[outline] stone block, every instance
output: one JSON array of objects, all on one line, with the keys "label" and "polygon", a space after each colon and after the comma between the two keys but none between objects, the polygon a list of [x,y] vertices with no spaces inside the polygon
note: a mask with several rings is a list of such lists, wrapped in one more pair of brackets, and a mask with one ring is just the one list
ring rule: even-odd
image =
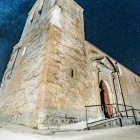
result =
[{"label": "stone block", "polygon": [[48,73],[47,76],[47,81],[51,83],[56,83],[56,80],[58,79],[56,79],[54,74],[50,73]]},{"label": "stone block", "polygon": [[71,68],[67,68],[66,71],[66,75],[69,77],[71,77],[71,73],[72,69]]},{"label": "stone block", "polygon": [[39,84],[38,91],[40,93],[45,92],[46,83],[44,82],[43,82]]},{"label": "stone block", "polygon": [[50,66],[58,67],[58,63],[56,62],[52,59],[50,59],[48,63]]},{"label": "stone block", "polygon": [[53,93],[61,93],[62,91],[62,89],[59,85],[51,83],[47,83],[46,86],[46,92]]},{"label": "stone block", "polygon": [[58,68],[53,66],[49,66],[48,71],[49,73],[53,73],[54,75],[58,75],[59,73],[59,69]]},{"label": "stone block", "polygon": [[78,78],[80,74],[79,71],[75,70],[74,71],[74,78]]},{"label": "stone block", "polygon": [[52,54],[51,57],[54,61],[59,62],[61,62],[61,57],[56,54]]}]

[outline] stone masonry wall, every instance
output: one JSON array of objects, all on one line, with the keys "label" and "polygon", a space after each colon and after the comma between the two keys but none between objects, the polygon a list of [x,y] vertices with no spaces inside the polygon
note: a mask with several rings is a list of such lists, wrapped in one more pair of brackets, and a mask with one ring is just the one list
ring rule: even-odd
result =
[{"label": "stone masonry wall", "polygon": [[[139,109],[140,103],[139,104],[140,98],[140,77],[135,74],[119,63],[117,61],[117,65],[119,69],[119,77],[122,90],[125,101],[125,104],[128,105],[132,106],[137,109]],[[104,56],[108,57],[114,66],[115,66],[115,64],[116,60],[115,60],[97,48],[93,45],[87,42],[86,43],[86,47],[88,51],[89,49],[89,56],[95,56],[93,57],[97,56],[96,57]],[[114,77],[115,89],[117,94],[118,102],[119,104],[123,104],[122,95],[120,92],[119,86],[117,78],[116,73],[114,73]],[[125,109],[123,108],[119,107],[122,109]],[[111,83],[110,86],[111,88]],[[92,50],[91,48],[92,46]],[[106,79],[108,79],[107,77]]]},{"label": "stone masonry wall", "polygon": [[[36,110],[36,106],[38,95],[38,88],[40,83],[39,78],[40,80],[40,69],[42,62],[44,58],[44,48],[46,45],[46,38],[48,30],[49,23],[49,19],[47,18],[41,18],[41,15],[38,12],[38,6],[40,6],[40,2],[39,4],[38,2],[32,10],[36,13],[38,13],[34,18],[30,19],[30,14],[25,27],[20,41],[14,48],[7,69],[3,78],[2,89],[0,92],[0,109],[1,119],[8,120],[14,123],[24,124],[26,125],[33,126],[31,127],[37,126],[39,115],[38,111]],[[48,1],[51,3],[48,5],[52,6],[51,1]],[[29,33],[28,28],[31,28]],[[47,12],[43,14],[49,14]],[[15,61],[15,65],[13,65],[14,63]],[[32,24],[31,21],[29,20],[32,20]],[[50,8],[49,6],[48,9]],[[34,13],[29,13],[32,14]],[[18,52],[19,49],[19,54]]]},{"label": "stone masonry wall", "polygon": [[[57,5],[50,10],[56,9],[60,10],[61,18],[60,22],[61,26],[49,25],[49,31],[47,37],[47,44],[44,51],[44,59],[42,63],[41,70],[42,74],[40,76],[40,83],[38,93],[37,109],[40,110],[39,127],[48,126],[48,127],[57,126],[64,124],[68,124],[77,122],[85,119],[85,105],[96,104],[96,100],[93,93],[95,88],[94,87],[94,80],[93,71],[89,69],[91,67],[87,59],[87,53],[86,49],[84,45],[84,37],[83,14],[83,10],[72,1],[71,0],[67,1],[63,0],[62,1],[58,1]],[[97,117],[96,112],[94,112],[92,116]],[[73,70],[73,76],[71,75]]]}]

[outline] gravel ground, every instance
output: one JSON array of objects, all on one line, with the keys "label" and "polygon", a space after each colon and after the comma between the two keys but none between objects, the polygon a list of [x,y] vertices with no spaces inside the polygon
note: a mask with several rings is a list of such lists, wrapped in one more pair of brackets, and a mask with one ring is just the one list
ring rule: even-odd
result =
[{"label": "gravel ground", "polygon": [[30,128],[29,127],[5,122],[1,122],[0,125],[0,140],[140,140],[140,126],[131,126],[125,127],[119,128],[121,127],[116,128],[106,129],[93,130],[87,131],[74,131],[50,130],[37,130]]}]

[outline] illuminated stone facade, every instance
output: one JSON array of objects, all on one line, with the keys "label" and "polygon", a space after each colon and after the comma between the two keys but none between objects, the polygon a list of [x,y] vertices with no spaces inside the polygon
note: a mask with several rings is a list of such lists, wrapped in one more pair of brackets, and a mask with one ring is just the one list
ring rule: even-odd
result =
[{"label": "illuminated stone facade", "polygon": [[[120,91],[119,80],[120,82],[126,104],[131,105],[137,108],[140,106],[140,78],[123,66],[106,54],[91,44],[85,41],[84,34],[83,9],[76,3],[72,0],[38,0],[29,13],[28,18],[19,43],[14,48],[12,54],[2,81],[0,93],[0,118],[6,120],[16,123],[24,124],[33,127],[38,125],[39,128],[56,126],[79,122],[85,119],[85,110],[84,106],[91,105],[101,104],[100,89],[100,82],[103,80],[107,87],[110,100],[110,103],[118,103],[123,104],[122,95]],[[101,117],[101,113],[100,108],[96,108],[91,111],[90,117],[94,118]],[[116,65],[118,68],[119,79],[117,78]]]}]

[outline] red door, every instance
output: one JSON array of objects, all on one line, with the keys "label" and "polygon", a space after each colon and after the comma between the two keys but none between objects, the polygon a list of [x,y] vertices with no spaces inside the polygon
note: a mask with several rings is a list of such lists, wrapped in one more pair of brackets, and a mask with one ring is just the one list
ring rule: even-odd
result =
[{"label": "red door", "polygon": [[100,95],[101,93],[101,104],[105,104],[102,109],[103,109],[105,117],[107,118],[111,118],[112,116],[111,106],[110,105],[106,105],[106,104],[110,104],[110,101],[108,91],[106,84],[102,81],[101,81],[100,85],[101,91]]}]

